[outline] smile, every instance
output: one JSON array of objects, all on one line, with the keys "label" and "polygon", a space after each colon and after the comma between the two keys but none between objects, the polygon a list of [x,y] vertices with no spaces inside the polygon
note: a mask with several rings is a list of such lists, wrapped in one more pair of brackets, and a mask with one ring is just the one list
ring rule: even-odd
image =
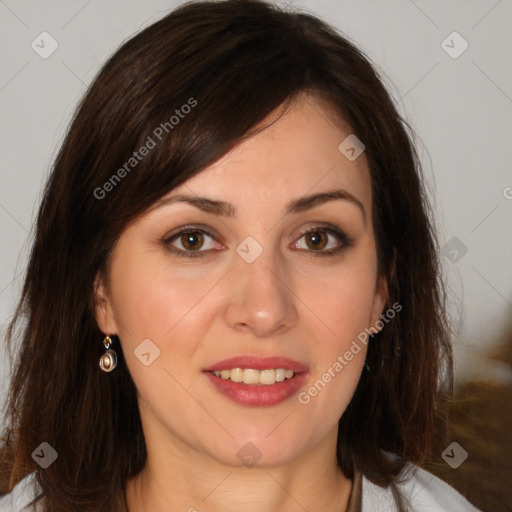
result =
[{"label": "smile", "polygon": [[263,385],[267,386],[293,378],[295,372],[291,370],[287,370],[283,368],[258,370],[254,369],[234,368],[230,370],[214,371],[212,372],[215,376],[225,380],[230,380],[236,383],[242,383],[248,385]]}]

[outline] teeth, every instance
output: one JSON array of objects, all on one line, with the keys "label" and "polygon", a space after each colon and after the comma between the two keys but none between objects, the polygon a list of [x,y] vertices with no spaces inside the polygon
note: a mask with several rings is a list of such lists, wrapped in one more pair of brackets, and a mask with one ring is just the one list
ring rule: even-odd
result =
[{"label": "teeth", "polygon": [[259,382],[259,376],[260,372],[258,370],[250,369],[244,369],[243,372],[243,380],[244,384],[258,384]]},{"label": "teeth", "polygon": [[285,370],[281,368],[276,370],[276,382],[281,382],[285,380],[286,376],[286,372]]},{"label": "teeth", "polygon": [[282,368],[261,370],[249,369],[236,368],[229,370],[215,371],[211,372],[217,377],[224,379],[230,379],[234,382],[252,385],[271,385],[277,382],[281,382],[294,376],[294,372],[291,370],[286,370]]},{"label": "teeth", "polygon": [[272,369],[267,369],[269,370],[264,370],[260,372],[259,373],[259,379],[258,383],[260,384],[267,385],[271,385],[275,383],[276,381],[276,370]]},{"label": "teeth", "polygon": [[229,378],[234,382],[235,382],[239,383],[243,381],[243,370],[239,368],[234,368],[236,369],[230,370],[230,374]]}]

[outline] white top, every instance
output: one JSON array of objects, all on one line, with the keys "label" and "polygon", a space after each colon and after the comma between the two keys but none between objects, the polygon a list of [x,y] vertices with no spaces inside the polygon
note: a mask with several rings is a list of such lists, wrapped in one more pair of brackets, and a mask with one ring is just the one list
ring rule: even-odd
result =
[{"label": "white top", "polygon": [[[472,505],[460,494],[453,488],[446,483],[430,473],[409,463],[406,470],[410,476],[408,480],[399,485],[400,490],[405,498],[412,504],[411,512],[481,512]],[[38,493],[37,485],[34,479],[35,473],[32,473],[20,482],[11,493],[0,498],[0,512],[32,512],[33,509],[24,508]],[[372,483],[363,476],[362,481],[362,512],[396,512],[397,510],[390,488],[382,488]],[[39,503],[36,512],[44,511],[43,505]]]},{"label": "white top", "polygon": [[[469,502],[456,490],[448,484],[434,475],[412,464],[407,464],[404,475],[410,475],[409,479],[397,486],[405,500],[409,500],[411,507],[411,512],[482,512]],[[378,487],[363,476],[362,483],[362,512],[396,512],[397,510],[391,489]]]}]

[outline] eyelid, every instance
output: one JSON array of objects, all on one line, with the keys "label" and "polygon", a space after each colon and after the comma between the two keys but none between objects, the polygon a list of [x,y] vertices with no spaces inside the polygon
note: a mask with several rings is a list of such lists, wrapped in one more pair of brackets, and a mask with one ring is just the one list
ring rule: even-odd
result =
[{"label": "eyelid", "polygon": [[166,243],[180,235],[189,232],[199,232],[205,234],[209,236],[218,239],[222,239],[221,235],[217,233],[214,229],[208,226],[200,224],[193,224],[189,225],[184,225],[177,228],[164,235],[161,240]]}]

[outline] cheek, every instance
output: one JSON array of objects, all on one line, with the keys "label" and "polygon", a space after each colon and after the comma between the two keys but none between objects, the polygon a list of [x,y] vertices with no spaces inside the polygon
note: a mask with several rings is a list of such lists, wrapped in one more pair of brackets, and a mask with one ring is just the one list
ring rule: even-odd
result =
[{"label": "cheek", "polygon": [[336,339],[345,340],[347,336],[357,334],[354,330],[358,331],[369,326],[369,321],[372,309],[374,295],[372,287],[358,282],[358,286],[351,289],[345,280],[346,286],[334,289],[329,289],[325,288],[318,299],[316,299],[316,311],[320,312],[319,316],[321,317],[330,333]]},{"label": "cheek", "polygon": [[132,259],[118,265],[118,271],[113,280],[116,284],[114,291],[114,308],[116,321],[120,324],[120,329],[125,331],[125,336],[131,340],[149,338],[157,340],[165,344],[167,340],[173,337],[174,332],[179,331],[185,323],[190,325],[190,320],[195,318],[195,309],[206,291],[208,286],[204,279],[184,279],[179,273],[173,272],[159,261],[148,261]]},{"label": "cheek", "polygon": [[[307,308],[316,314],[318,323],[324,340],[328,340],[327,346],[334,346],[340,351],[347,343],[365,329],[369,328],[375,299],[375,273],[371,267],[361,268],[347,266],[331,273],[329,277],[316,283],[315,292],[311,292],[310,283],[304,282],[304,287],[299,296],[305,297],[304,302]],[[312,316],[310,312],[308,316]]]},{"label": "cheek", "polygon": [[[183,392],[182,386],[188,388],[194,385],[200,366],[201,359],[197,357],[197,351],[201,349],[201,341],[207,337],[209,325],[219,303],[216,284],[220,278],[212,273],[208,276],[192,276],[188,273],[172,271],[172,267],[154,259],[151,265],[142,260],[132,260],[120,261],[112,280],[116,286],[113,291],[115,316],[120,332],[120,337],[127,366],[141,395],[156,407],[161,399],[161,391],[166,389],[166,402],[177,406],[183,401],[190,401],[190,397]],[[152,341],[149,345],[150,359],[157,356],[149,366],[145,366],[137,356],[148,339]]]},{"label": "cheek", "polygon": [[[371,326],[371,318],[375,297],[375,284],[376,276],[372,261],[361,264],[346,265],[332,272],[329,279],[320,280],[315,293],[309,293],[305,301],[309,310],[316,312],[316,316],[306,311],[308,328],[316,343],[310,346],[309,360],[313,361],[311,377],[301,396],[297,396],[300,403],[325,417],[326,423],[338,421],[351,399],[359,381],[367,352],[367,335],[364,331]],[[305,287],[302,293],[307,292]]]},{"label": "cheek", "polygon": [[[114,303],[115,318],[119,328],[124,357],[129,371],[141,397],[161,419],[165,418],[168,410],[182,409],[193,404],[190,395],[184,390],[191,387],[196,376],[195,368],[191,368],[194,355],[198,348],[198,342],[204,335],[204,314],[201,315],[201,299],[212,285],[199,279],[193,286],[189,280],[184,280],[175,275],[170,275],[168,269],[157,265],[139,265],[131,260],[130,264],[118,265],[119,273],[115,276]],[[140,358],[140,346],[145,346],[144,353],[149,353],[150,364],[146,366]]]}]

